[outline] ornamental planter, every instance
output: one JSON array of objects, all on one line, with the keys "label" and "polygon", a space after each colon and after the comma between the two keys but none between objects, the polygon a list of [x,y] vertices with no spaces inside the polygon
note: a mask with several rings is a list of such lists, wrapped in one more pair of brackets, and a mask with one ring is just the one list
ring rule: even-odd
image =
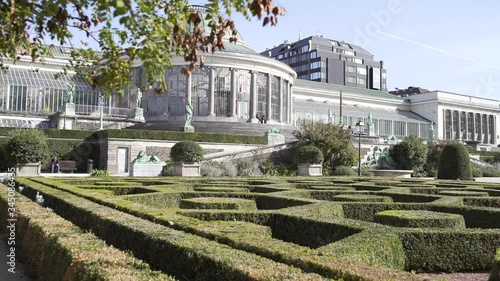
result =
[{"label": "ornamental planter", "polygon": [[411,175],[415,172],[412,170],[380,170],[372,169],[371,172],[373,172],[374,176],[382,177],[397,178],[411,178]]},{"label": "ornamental planter", "polygon": [[300,176],[322,176],[322,164],[316,164],[304,163],[300,163],[302,164],[298,164],[298,170],[297,175]]},{"label": "ornamental planter", "polygon": [[37,163],[30,163],[16,164],[15,167],[15,172],[16,176],[39,176],[41,173],[41,163],[39,162]]},{"label": "ornamental planter", "polygon": [[200,163],[198,162],[193,163],[175,162],[174,167],[174,176],[191,177],[197,177],[201,176],[200,165]]}]

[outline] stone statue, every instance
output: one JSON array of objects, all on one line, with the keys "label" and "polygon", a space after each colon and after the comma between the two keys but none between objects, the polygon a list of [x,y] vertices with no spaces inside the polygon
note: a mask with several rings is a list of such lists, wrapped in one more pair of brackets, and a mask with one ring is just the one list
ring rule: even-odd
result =
[{"label": "stone statue", "polygon": [[379,161],[381,156],[383,152],[381,148],[375,145],[373,153],[371,156],[370,155],[367,162],[366,163],[367,166],[378,166]]},{"label": "stone statue", "polygon": [[142,104],[142,92],[140,88],[137,88],[136,95],[136,108],[141,108]]},{"label": "stone statue", "polygon": [[148,156],[146,152],[142,151],[140,151],[137,156],[135,160],[132,162],[135,163],[147,164],[151,163],[154,164],[158,164],[162,163],[162,162],[158,156]]},{"label": "stone statue", "polygon": [[398,138],[393,135],[390,135],[392,136],[388,136],[386,139],[386,142],[389,143],[396,143],[400,140]]},{"label": "stone statue", "polygon": [[378,162],[378,167],[382,169],[394,169],[396,165],[395,164],[394,160],[392,158],[389,153],[389,149],[390,148],[386,147],[381,154],[380,158]]},{"label": "stone statue", "polygon": [[367,124],[368,128],[372,128],[373,126],[373,121],[371,112],[369,112],[368,117]]},{"label": "stone statue", "polygon": [[329,108],[328,113],[328,123],[333,123],[333,114],[331,108]]},{"label": "stone statue", "polygon": [[434,126],[434,122],[430,122],[432,123],[429,123],[428,128],[428,137],[430,141],[431,139],[431,141],[435,139],[435,133]]},{"label": "stone statue", "polygon": [[192,106],[190,101],[189,100],[186,104],[185,109],[185,126],[183,127],[192,127],[191,122],[192,122],[193,110],[193,106]]},{"label": "stone statue", "polygon": [[150,161],[150,159],[148,155],[144,151],[140,151],[137,156],[135,160],[132,162],[137,163],[149,163]]},{"label": "stone statue", "polygon": [[74,100],[75,90],[76,85],[72,83],[67,83],[66,86],[66,91],[67,89],[66,96],[66,102],[72,104],[74,104]]},{"label": "stone statue", "polygon": [[282,130],[275,128],[271,128],[273,129],[268,130],[266,133],[267,136],[272,135],[283,135],[283,134]]},{"label": "stone statue", "polygon": [[343,116],[340,116],[339,125],[342,129],[344,125],[344,123]]}]

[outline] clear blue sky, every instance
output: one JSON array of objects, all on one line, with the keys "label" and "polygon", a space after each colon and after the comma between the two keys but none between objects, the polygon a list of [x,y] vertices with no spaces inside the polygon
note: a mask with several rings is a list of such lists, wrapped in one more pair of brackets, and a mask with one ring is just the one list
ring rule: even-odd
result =
[{"label": "clear blue sky", "polygon": [[[307,1],[289,0],[275,0],[275,3],[285,7],[287,14],[279,19],[278,27],[262,27],[260,22],[254,19],[250,22],[240,15],[232,15],[238,29],[247,43],[259,52],[279,44],[286,40],[298,40],[300,31],[302,38],[310,35],[321,34],[327,38],[346,41],[360,45],[375,55],[375,60],[384,60],[387,71],[388,86],[389,90],[411,86],[417,86],[433,90],[440,90],[489,98],[500,99],[500,1],[496,0],[473,1],[469,0],[343,0],[311,0]],[[191,4],[205,4],[205,0],[192,0]]]},{"label": "clear blue sky", "polygon": [[257,51],[263,51],[286,40],[298,40],[300,29],[302,37],[319,33],[327,38],[357,43],[375,55],[375,60],[384,60],[387,71],[389,89],[418,86],[432,90],[440,90],[491,98],[500,99],[500,1],[496,0],[468,1],[462,0],[351,0],[347,1],[325,0],[298,1],[294,0],[283,0],[275,2],[287,9],[287,15],[280,19],[278,26],[262,28],[257,21],[247,22],[243,17],[237,16],[233,17],[242,36]]}]

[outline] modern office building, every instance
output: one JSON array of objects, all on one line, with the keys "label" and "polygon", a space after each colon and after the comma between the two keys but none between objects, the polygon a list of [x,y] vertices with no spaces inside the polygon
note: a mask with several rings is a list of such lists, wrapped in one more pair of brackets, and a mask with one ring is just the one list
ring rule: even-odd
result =
[{"label": "modern office building", "polygon": [[260,54],[278,60],[290,66],[297,74],[298,79],[308,80],[361,88],[383,91],[387,91],[387,76],[383,61],[374,61],[374,55],[361,47],[350,43],[325,38],[322,36],[311,36],[294,42],[286,41],[278,46],[266,50]]}]

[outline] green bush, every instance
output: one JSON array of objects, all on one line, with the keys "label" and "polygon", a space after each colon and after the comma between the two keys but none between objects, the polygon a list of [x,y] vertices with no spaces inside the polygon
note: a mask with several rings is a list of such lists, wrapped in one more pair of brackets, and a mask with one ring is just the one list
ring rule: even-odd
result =
[{"label": "green bush", "polygon": [[475,178],[479,177],[483,177],[483,173],[476,165],[472,164],[471,163],[471,168],[472,176]]},{"label": "green bush", "polygon": [[298,147],[294,160],[296,164],[304,163],[317,164],[321,164],[324,160],[322,151],[317,147],[312,145],[308,145],[304,146]]},{"label": "green bush", "polygon": [[[178,280],[163,273],[151,270],[148,264],[135,258],[129,254],[107,245],[105,241],[97,238],[94,234],[83,231],[78,227],[57,215],[50,212],[39,206],[28,198],[16,195],[16,239],[22,243],[16,243],[16,261],[22,259],[28,274],[35,276],[41,280],[171,280]],[[7,210],[11,204],[7,192],[7,188],[0,190],[0,217],[3,222],[7,222]],[[1,225],[5,228],[5,223]]]},{"label": "green bush", "polygon": [[103,170],[99,169],[93,169],[91,175],[89,176],[96,177],[107,177],[111,175],[109,173],[108,170],[104,169]]},{"label": "green bush", "polygon": [[345,166],[337,166],[335,168],[331,174],[334,176],[357,176],[357,174],[355,170],[353,168]]},{"label": "green bush", "polygon": [[472,173],[469,154],[466,148],[462,144],[458,143],[452,143],[445,146],[442,152],[440,159],[440,162],[437,179],[472,180]]},{"label": "green bush", "polygon": [[301,130],[294,132],[294,136],[299,140],[299,146],[303,146],[312,145],[318,147],[322,152],[324,157],[323,170],[329,172],[333,171],[335,166],[351,166],[357,163],[358,156],[358,152],[353,145],[350,138],[350,132],[341,128],[335,124],[329,123],[323,123],[319,122],[315,123],[306,122],[301,126]]},{"label": "green bush", "polygon": [[375,222],[387,225],[399,227],[422,228],[454,228],[465,229],[465,221],[463,216],[456,214],[441,213],[429,211],[412,210],[408,211],[404,210],[389,210],[380,212],[375,215]]},{"label": "green bush", "polygon": [[428,145],[428,151],[427,158],[425,166],[425,171],[428,177],[437,177],[437,173],[439,166],[439,162],[442,151],[447,144],[451,142],[448,141],[442,141],[438,142],[429,142]]},{"label": "green bush", "polygon": [[373,177],[374,175],[374,173],[373,172],[369,170],[370,169],[366,167],[362,167],[361,170],[361,176],[366,177]]},{"label": "green bush", "polygon": [[195,163],[201,161],[203,158],[203,150],[200,145],[195,142],[187,140],[188,141],[180,141],[175,144],[172,148],[170,154],[171,159],[175,162]]},{"label": "green bush", "polygon": [[424,169],[424,166],[427,160],[428,148],[421,138],[411,135],[412,136],[405,137],[402,141],[395,145],[391,147],[389,151],[391,158],[395,161],[397,169],[406,170],[413,170],[415,175],[421,175]]},{"label": "green bush", "polygon": [[37,163],[50,158],[46,136],[41,132],[37,130],[23,129],[11,131],[11,137],[5,146],[7,159],[11,164],[32,163]]},{"label": "green bush", "polygon": [[500,177],[500,170],[499,170],[495,168],[487,167],[488,168],[484,168],[480,169],[482,173],[483,177]]},{"label": "green bush", "polygon": [[236,172],[237,176],[254,176],[255,174],[258,169],[255,164],[251,159],[238,159],[236,162]]}]

